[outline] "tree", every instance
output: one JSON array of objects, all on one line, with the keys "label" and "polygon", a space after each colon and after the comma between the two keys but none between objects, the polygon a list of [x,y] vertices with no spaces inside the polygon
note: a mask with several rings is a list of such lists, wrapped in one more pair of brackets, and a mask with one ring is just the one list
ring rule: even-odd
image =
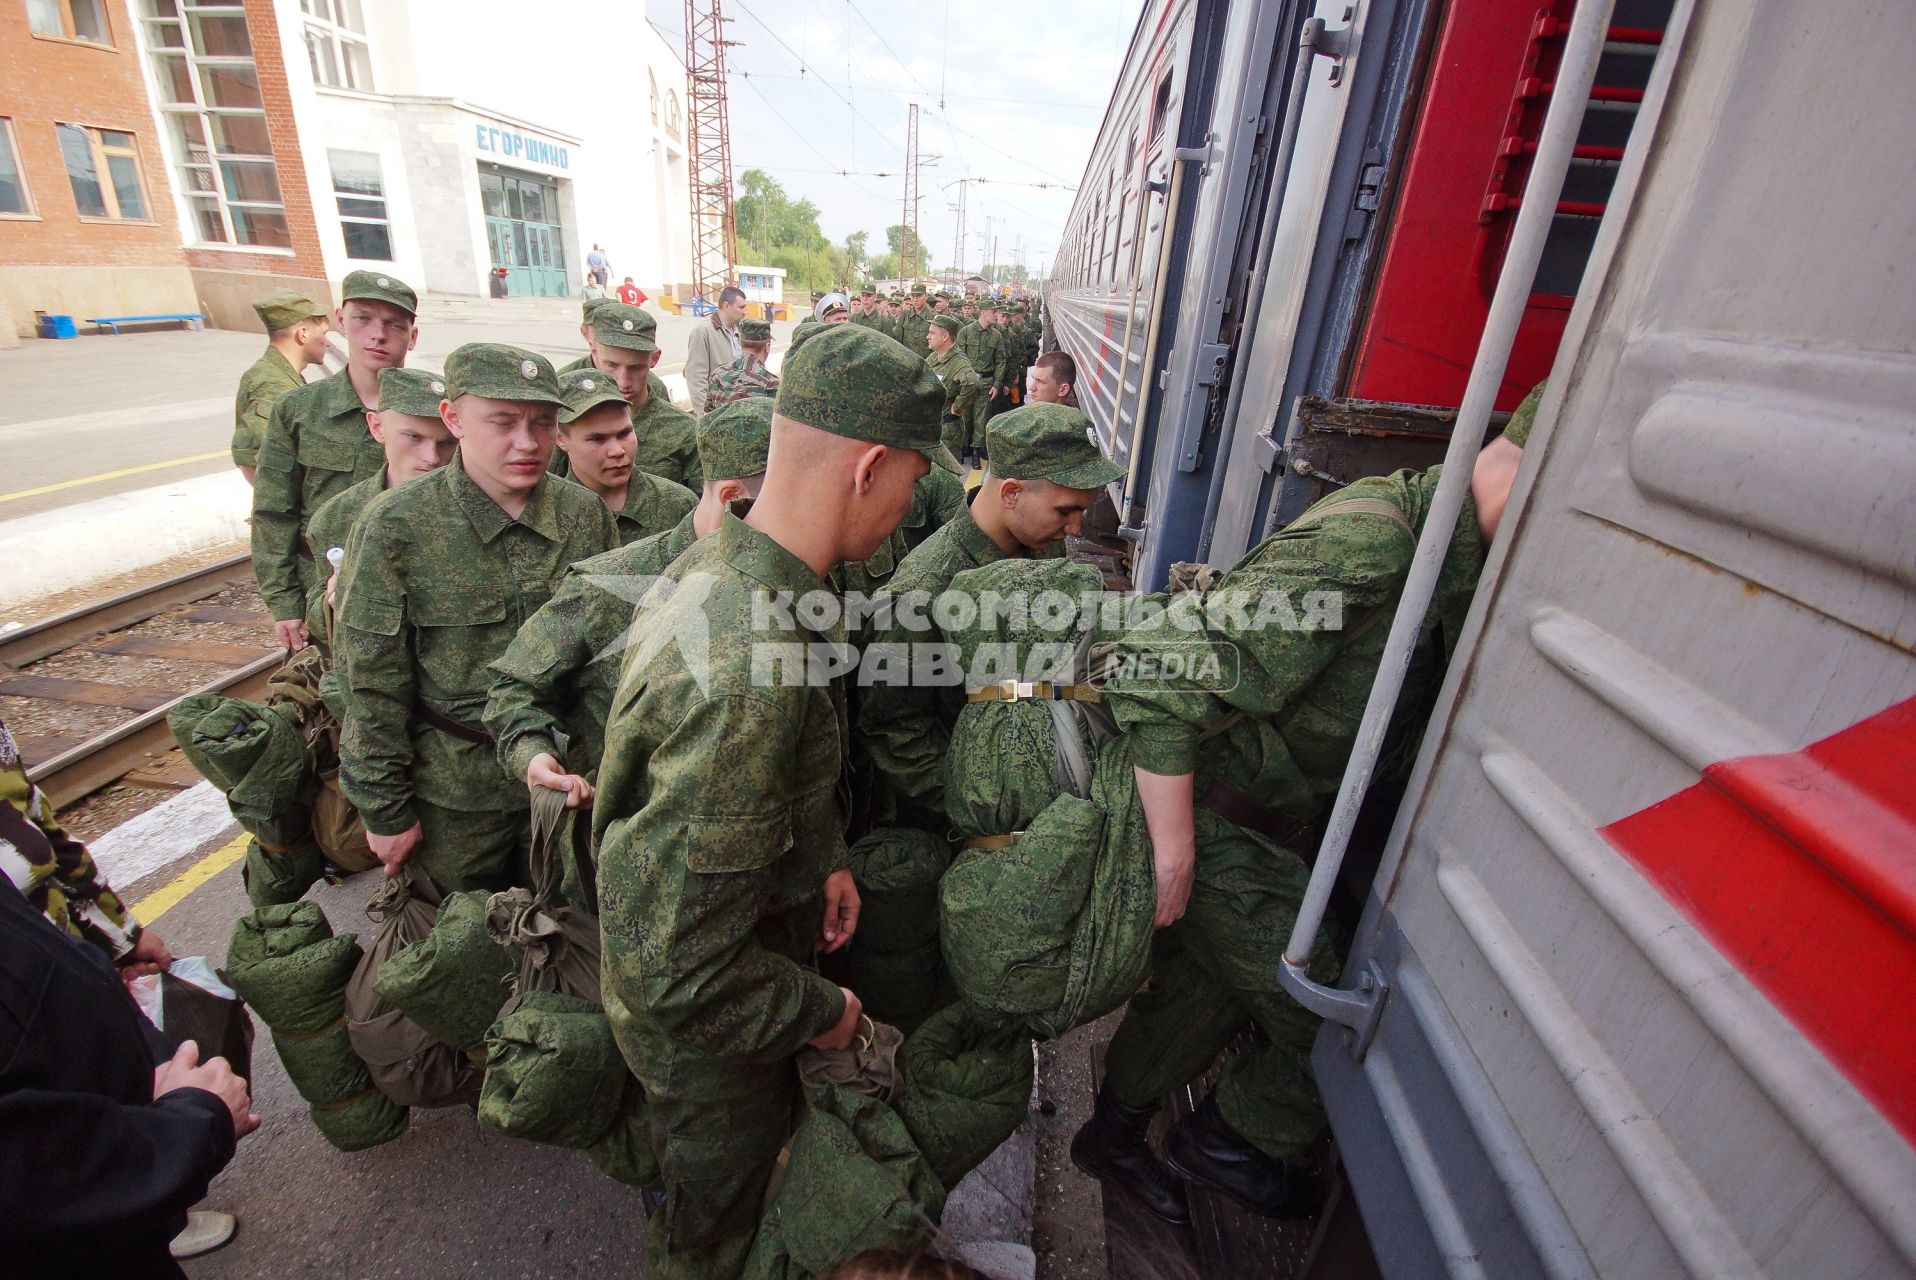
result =
[{"label": "tree", "polygon": [[853,264],[862,263],[866,260],[869,236],[867,232],[860,231],[847,234],[844,244],[844,251]]},{"label": "tree", "polygon": [[735,217],[740,236],[749,245],[751,254],[762,263],[787,269],[786,283],[795,290],[825,289],[836,283],[846,272],[847,251],[831,243],[818,226],[818,207],[808,199],[791,199],[780,183],[761,169],[747,169],[740,175]]}]

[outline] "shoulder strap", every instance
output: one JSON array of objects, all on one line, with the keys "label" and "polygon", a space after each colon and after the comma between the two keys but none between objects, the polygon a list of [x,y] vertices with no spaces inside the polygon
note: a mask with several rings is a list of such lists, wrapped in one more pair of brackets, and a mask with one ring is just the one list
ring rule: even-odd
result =
[{"label": "shoulder strap", "polygon": [[1286,529],[1297,529],[1311,527],[1332,516],[1347,515],[1374,515],[1390,520],[1406,533],[1414,536],[1414,531],[1406,515],[1396,504],[1378,498],[1354,497],[1314,507],[1289,525]]}]

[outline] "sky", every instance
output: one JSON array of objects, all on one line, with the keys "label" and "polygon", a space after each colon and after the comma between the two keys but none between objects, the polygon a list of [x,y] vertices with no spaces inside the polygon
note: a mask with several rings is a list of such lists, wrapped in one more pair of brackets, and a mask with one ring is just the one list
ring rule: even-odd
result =
[{"label": "sky", "polygon": [[[937,268],[952,262],[961,179],[966,207],[966,268],[976,271],[985,260],[987,225],[996,239],[998,262],[1022,261],[1037,275],[1056,249],[1143,0],[724,0],[732,41],[727,53],[734,175],[759,167],[775,177],[793,198],[810,198],[819,209],[821,229],[836,244],[855,231],[870,232],[870,253],[884,251],[884,228],[902,222],[908,103],[920,103],[921,231]],[[676,48],[683,49],[684,4],[679,0],[648,0],[648,16]]]}]

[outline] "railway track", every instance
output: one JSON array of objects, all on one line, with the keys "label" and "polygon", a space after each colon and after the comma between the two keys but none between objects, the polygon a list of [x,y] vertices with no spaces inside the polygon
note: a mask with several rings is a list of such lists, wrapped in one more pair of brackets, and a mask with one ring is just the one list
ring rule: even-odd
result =
[{"label": "railway track", "polygon": [[[268,678],[285,657],[273,644],[270,616],[255,608],[207,605],[202,602],[253,582],[249,557],[241,554],[0,635],[0,698],[28,700],[35,726],[14,726],[30,775],[57,807],[65,806],[150,763],[174,747],[166,716],[179,701],[196,693],[212,691],[245,698],[262,697]],[[161,678],[128,683],[43,669],[77,661],[110,667],[121,658],[156,660],[164,666]],[[129,712],[107,724],[65,731],[58,723],[65,715],[83,723],[102,719]],[[218,628],[218,638],[166,634],[196,627]],[[261,637],[258,643],[233,638],[236,631]]]}]

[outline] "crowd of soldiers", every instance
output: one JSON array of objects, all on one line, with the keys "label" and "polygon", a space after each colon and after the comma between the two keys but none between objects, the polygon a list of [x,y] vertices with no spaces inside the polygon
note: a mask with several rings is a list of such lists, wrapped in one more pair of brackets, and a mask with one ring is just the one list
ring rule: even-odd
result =
[{"label": "crowd of soldiers", "polygon": [[[251,546],[260,591],[286,648],[318,647],[341,723],[340,780],[389,876],[414,863],[444,889],[501,889],[525,880],[530,797],[543,787],[589,817],[567,850],[566,889],[600,916],[604,1005],[624,1057],[645,1091],[664,1186],[647,1242],[654,1277],[738,1275],[796,1108],[795,1053],[851,1044],[865,1014],[860,994],[820,968],[857,934],[861,891],[847,866],[847,836],[880,821],[946,834],[944,759],[965,688],[861,685],[843,677],[767,684],[756,656],[766,645],[904,644],[910,637],[756,607],[766,594],[943,592],[960,572],[1016,557],[1057,557],[1122,470],[1100,451],[1072,397],[1070,357],[1037,351],[1043,313],[1035,302],[929,292],[822,297],[773,374],[767,322],[740,320],[737,358],[706,373],[691,415],[670,403],[651,314],[612,300],[586,303],[583,355],[561,370],[530,350],[488,342],[458,347],[437,374],[406,367],[418,337],[416,293],[392,276],[361,270],[346,277],[331,322],[345,339],[346,366],[309,384],[330,317],[309,299],[279,293],[258,304],[272,347],[240,385],[234,455],[255,481]],[[1313,1185],[1306,1156],[1324,1121],[1307,1068],[1314,1019],[1182,918],[1205,833],[1224,823],[1256,834],[1301,892],[1309,847],[1339,780],[1387,628],[1437,479],[1435,471],[1359,481],[1249,552],[1225,580],[1261,590],[1341,590],[1346,627],[1297,630],[1210,619],[1198,642],[1236,655],[1230,689],[1116,677],[1100,693],[1134,762],[1159,894],[1151,980],[1130,1002],[1073,1159],[1172,1222],[1188,1221],[1185,1184],[1208,1184],[1274,1216],[1309,1212]],[[1481,455],[1410,686],[1434,689],[1507,496],[1528,423],[1524,415]],[[1157,1156],[1144,1133],[1163,1096],[1208,1069],[1229,1038],[1253,1023],[1261,1035]]]}]

